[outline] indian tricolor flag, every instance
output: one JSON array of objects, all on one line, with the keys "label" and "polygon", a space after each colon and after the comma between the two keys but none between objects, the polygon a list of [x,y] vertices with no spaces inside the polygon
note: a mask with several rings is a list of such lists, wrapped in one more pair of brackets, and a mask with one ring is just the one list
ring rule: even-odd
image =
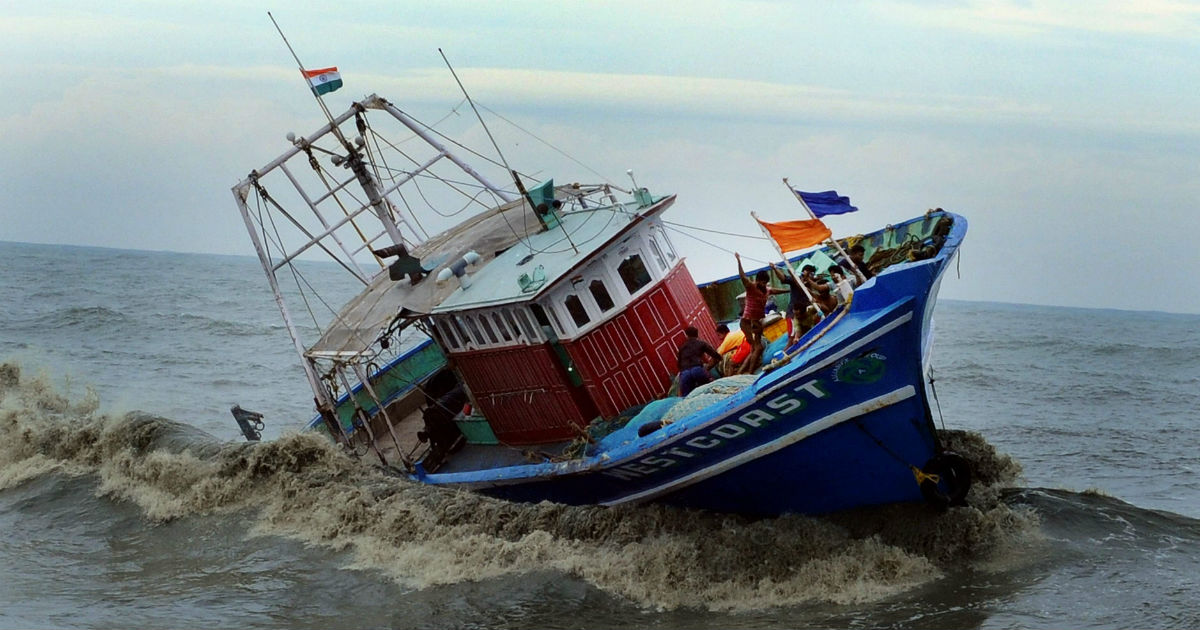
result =
[{"label": "indian tricolor flag", "polygon": [[310,87],[315,95],[319,96],[336,90],[343,86],[342,80],[336,67],[311,70],[302,70],[303,75],[309,83]]}]

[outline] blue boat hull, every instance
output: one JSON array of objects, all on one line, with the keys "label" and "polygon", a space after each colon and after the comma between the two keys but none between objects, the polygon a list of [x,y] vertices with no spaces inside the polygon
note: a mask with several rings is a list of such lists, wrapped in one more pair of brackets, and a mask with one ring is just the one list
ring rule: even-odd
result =
[{"label": "blue boat hull", "polygon": [[935,258],[896,265],[859,288],[850,307],[840,318],[830,317],[811,335],[820,337],[783,366],[765,373],[747,388],[648,435],[588,457],[562,462],[510,466],[477,471],[415,476],[424,483],[461,487],[512,500],[611,505],[655,501],[695,508],[752,514],[823,513],[863,506],[922,500],[919,471],[940,451],[925,388],[932,310],[940,280],[966,231],[966,220],[954,215],[954,227]]}]

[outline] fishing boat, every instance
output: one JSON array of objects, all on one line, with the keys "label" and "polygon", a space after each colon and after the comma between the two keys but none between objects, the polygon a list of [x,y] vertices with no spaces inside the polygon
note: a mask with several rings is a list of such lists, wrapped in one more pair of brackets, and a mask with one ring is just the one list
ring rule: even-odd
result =
[{"label": "fishing boat", "polygon": [[[373,462],[420,483],[475,491],[515,501],[615,505],[652,501],[708,510],[761,515],[816,514],[879,504],[926,501],[942,506],[962,501],[970,482],[969,462],[945,450],[931,414],[929,378],[932,315],[940,282],[968,229],[964,217],[937,209],[877,231],[816,246],[779,262],[789,273],[810,263],[820,273],[857,243],[872,273],[804,335],[789,335],[782,316],[767,317],[762,367],[747,374],[717,378],[682,397],[677,395],[677,352],[690,327],[711,346],[721,345],[717,324],[738,321],[743,283],[739,275],[697,284],[671,239],[672,226],[662,218],[678,200],[640,186],[542,182],[452,140],[380,96],[365,97],[307,137],[289,134],[287,150],[233,187],[234,197],[314,396],[316,415],[307,426]],[[313,253],[333,260],[346,277],[339,291],[355,295],[340,308],[326,303],[309,279]]]}]

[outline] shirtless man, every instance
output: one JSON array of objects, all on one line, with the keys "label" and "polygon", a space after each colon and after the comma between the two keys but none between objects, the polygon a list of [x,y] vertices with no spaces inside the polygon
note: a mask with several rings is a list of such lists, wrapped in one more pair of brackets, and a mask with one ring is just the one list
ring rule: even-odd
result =
[{"label": "shirtless man", "polygon": [[745,274],[739,253],[735,253],[739,275],[746,290],[743,312],[740,322],[740,328],[744,331],[746,339],[751,345],[751,356],[744,361],[738,373],[751,373],[761,362],[761,357],[763,349],[762,340],[763,327],[762,322],[767,297],[772,294],[783,293],[784,289],[773,289],[768,284],[770,276],[766,270],[762,270],[757,273],[753,281]]},{"label": "shirtless man", "polygon": [[815,275],[816,267],[810,264],[803,267],[801,279],[809,289],[813,296],[813,301],[826,317],[838,306],[838,301],[833,292],[833,286],[827,281],[819,278]]}]

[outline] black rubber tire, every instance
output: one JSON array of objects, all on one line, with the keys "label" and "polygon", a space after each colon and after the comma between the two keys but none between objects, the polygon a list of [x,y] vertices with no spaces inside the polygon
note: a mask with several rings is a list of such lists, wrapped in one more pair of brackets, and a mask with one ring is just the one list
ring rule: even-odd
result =
[{"label": "black rubber tire", "polygon": [[661,421],[652,421],[638,427],[638,437],[644,437],[660,429],[663,425]]},{"label": "black rubber tire", "polygon": [[970,461],[953,452],[945,452],[935,456],[926,463],[922,470],[926,475],[936,475],[940,478],[937,484],[929,480],[923,481],[920,486],[922,494],[931,505],[940,508],[964,505],[971,483],[971,474]]}]

